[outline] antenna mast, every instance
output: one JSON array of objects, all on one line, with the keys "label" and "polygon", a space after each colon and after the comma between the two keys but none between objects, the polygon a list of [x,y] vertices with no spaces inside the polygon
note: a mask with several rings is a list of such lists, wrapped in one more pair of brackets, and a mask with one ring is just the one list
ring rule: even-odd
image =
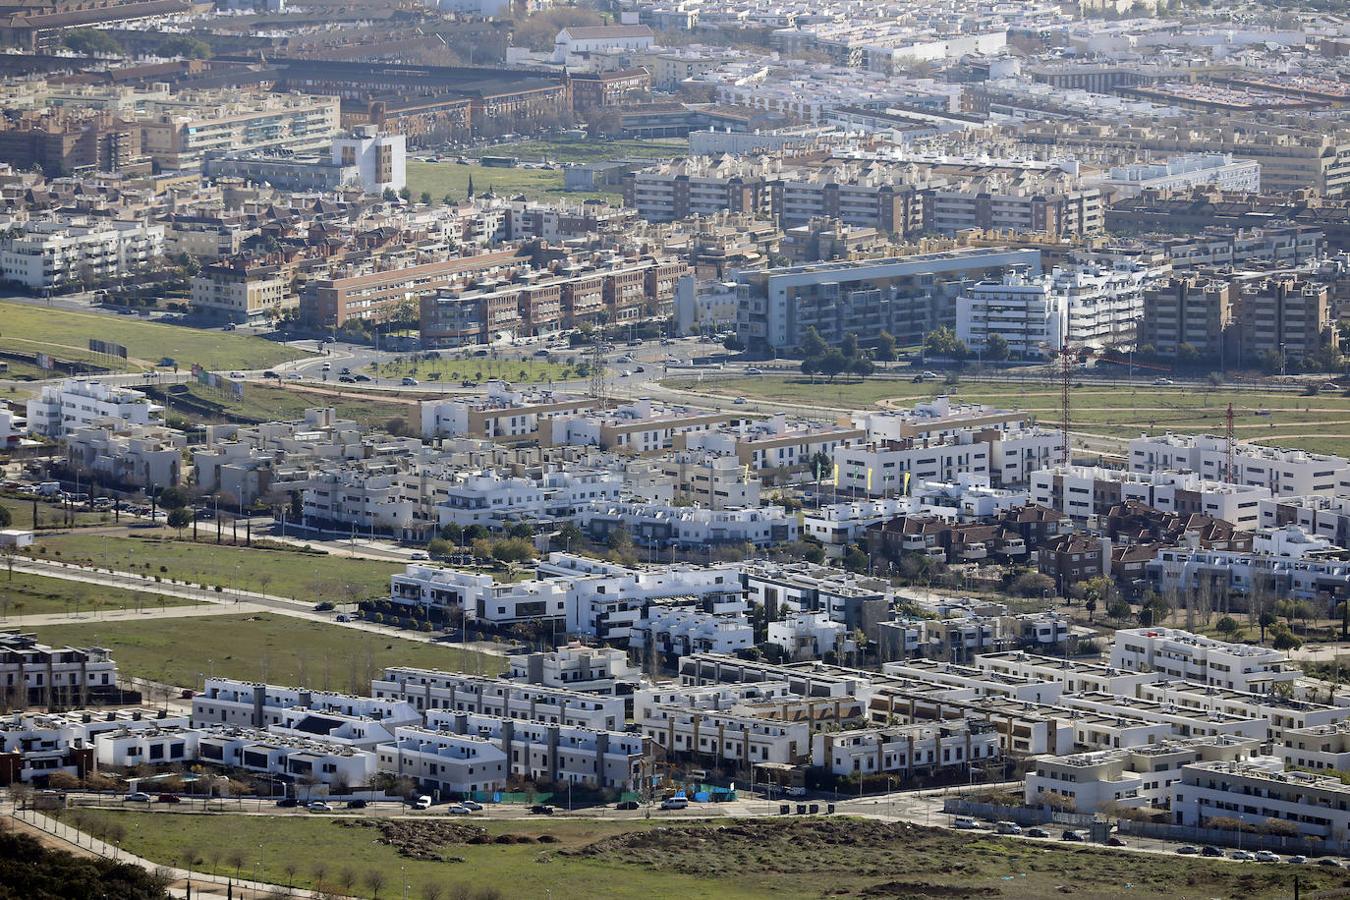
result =
[{"label": "antenna mast", "polygon": [[1235,437],[1233,404],[1229,402],[1226,412],[1226,481],[1231,484],[1236,482],[1234,462],[1234,449]]},{"label": "antenna mast", "polygon": [[1071,460],[1070,437],[1071,413],[1071,396],[1072,352],[1067,344],[1060,351],[1061,368],[1060,373],[1061,385],[1061,428],[1062,436],[1061,463],[1065,465],[1069,464]]}]

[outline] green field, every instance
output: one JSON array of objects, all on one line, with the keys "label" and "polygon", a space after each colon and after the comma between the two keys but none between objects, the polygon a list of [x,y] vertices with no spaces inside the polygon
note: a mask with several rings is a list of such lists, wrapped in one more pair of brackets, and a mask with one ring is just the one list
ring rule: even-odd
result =
[{"label": "green field", "polygon": [[[40,528],[66,527],[66,511],[60,504],[38,501],[36,505],[37,513],[37,522],[35,526],[33,513],[34,505],[32,499],[6,496],[0,498],[0,506],[9,511],[12,527],[36,530]],[[74,527],[113,523],[114,517],[113,512],[76,511],[72,514]]]},{"label": "green field", "polygon": [[126,590],[56,578],[17,573],[10,577],[4,566],[0,564],[0,623],[10,616],[75,613],[95,613],[100,611],[139,608],[150,610],[167,605],[185,605],[187,601],[148,592]]},{"label": "green field", "polygon": [[483,156],[514,156],[524,162],[537,162],[590,163],[629,158],[660,159],[687,155],[689,151],[688,139],[683,138],[645,140],[635,139],[607,140],[535,140],[495,146],[473,151],[469,156],[476,158]]},{"label": "green field", "polygon": [[564,190],[564,173],[561,169],[549,170],[489,167],[472,164],[408,162],[407,167],[407,185],[413,199],[417,200],[423,192],[429,192],[434,202],[439,203],[447,195],[456,200],[464,200],[468,192],[468,182],[472,177],[475,194],[482,195],[490,190],[499,197],[523,195],[532,200],[549,200],[566,199],[576,203],[595,198],[618,202],[619,194],[569,192]]},{"label": "green field", "polygon": [[214,332],[141,321],[130,317],[78,312],[10,302],[0,302],[0,347],[29,352],[46,352],[63,359],[94,359],[88,350],[88,340],[92,337],[125,345],[133,363],[154,365],[163,357],[174,358],[183,369],[195,362],[209,368],[261,368],[305,355],[300,351],[256,337],[218,331]]},{"label": "green field", "polygon": [[[1335,393],[1308,397],[1291,392],[1143,386],[1088,386],[1072,389],[1074,430],[1124,439],[1169,431],[1223,433],[1228,403],[1233,403],[1235,433],[1239,439],[1341,454],[1350,449],[1350,399]],[[1023,383],[962,382],[953,387],[942,383],[915,384],[902,380],[828,381],[822,378],[813,382],[802,376],[762,376],[745,378],[706,379],[700,383],[687,379],[666,380],[665,384],[713,395],[739,396],[807,407],[855,409],[878,405],[906,406],[947,392],[962,400],[1028,410],[1044,425],[1059,425],[1061,396],[1057,387],[1044,379],[1029,378]]]},{"label": "green field", "polygon": [[[222,522],[222,545],[214,544],[216,522],[203,520],[199,525],[199,542],[100,535],[65,534],[39,536],[35,544],[38,556],[120,570],[137,571],[166,578],[266,593],[316,603],[324,600],[341,603],[388,595],[390,574],[404,570],[399,563],[290,551],[228,546],[233,532],[228,521]],[[243,542],[245,533],[241,525],[238,538]],[[183,533],[190,539],[190,528]]]},{"label": "green field", "polygon": [[[1158,896],[1186,900],[1217,897],[1280,898],[1290,896],[1290,873],[1282,867],[1063,846],[1056,842],[1016,841],[850,818],[774,820],[724,819],[684,823],[572,819],[489,820],[478,818],[377,821],[347,816],[199,814],[89,809],[70,813],[81,828],[117,834],[123,848],[164,864],[193,858],[196,869],[226,876],[260,877],[277,884],[315,888],[317,864],[323,885],[344,895],[399,897],[424,897],[427,885],[440,885],[440,897],[623,898],[925,898],[1033,900],[1064,896],[1114,898]],[[1306,866],[1298,874],[1306,895],[1343,884],[1343,876]],[[440,859],[400,856],[399,846]],[[365,878],[373,871],[385,875],[376,889]],[[469,843],[477,835],[486,835],[487,842]]]},{"label": "green field", "polygon": [[[188,395],[207,402],[223,405],[222,421],[237,421],[241,419],[261,421],[301,420],[306,409],[318,407],[334,407],[340,418],[352,419],[365,426],[382,426],[394,417],[416,420],[416,408],[406,403],[394,402],[370,395],[362,396],[346,391],[341,395],[305,391],[248,381],[245,386],[243,399],[237,401],[230,397],[199,385],[193,385]],[[173,413],[196,422],[202,417],[193,412],[178,408]]]},{"label": "green field", "polygon": [[231,615],[67,624],[34,628],[40,640],[60,645],[101,646],[112,650],[121,672],[184,687],[200,686],[202,675],[207,674],[368,694],[371,680],[386,665],[410,665],[497,675],[504,666],[504,659],[445,645],[434,645],[270,613]]},{"label": "green field", "polygon": [[367,372],[384,378],[414,377],[423,382],[440,382],[457,387],[464,378],[479,381],[500,379],[517,384],[540,384],[581,378],[575,365],[584,363],[580,357],[576,357],[576,362],[557,362],[529,357],[492,355],[483,357],[469,355],[449,356],[443,354],[437,358],[429,360],[410,355],[368,367]]}]

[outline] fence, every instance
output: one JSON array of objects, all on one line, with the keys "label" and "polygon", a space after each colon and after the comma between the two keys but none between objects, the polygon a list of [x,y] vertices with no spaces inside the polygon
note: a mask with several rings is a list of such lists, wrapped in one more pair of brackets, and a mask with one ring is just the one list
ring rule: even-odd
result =
[{"label": "fence", "polygon": [[1091,827],[1097,820],[1093,815],[1048,810],[1042,807],[1009,806],[958,799],[949,799],[944,802],[943,812],[948,814],[968,816],[993,821],[1010,821],[1025,826],[1055,824],[1078,828]]},{"label": "fence", "polygon": [[1122,834],[1140,837],[1238,848],[1246,850],[1267,850],[1312,856],[1350,853],[1350,842],[1247,833],[1232,830],[1203,828],[1163,823],[1141,822],[1122,818],[1118,824],[1118,831]]}]

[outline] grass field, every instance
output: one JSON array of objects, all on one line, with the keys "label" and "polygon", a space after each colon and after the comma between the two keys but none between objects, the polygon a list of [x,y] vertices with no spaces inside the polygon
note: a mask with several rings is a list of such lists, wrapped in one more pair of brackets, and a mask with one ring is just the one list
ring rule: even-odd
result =
[{"label": "grass field", "polygon": [[[0,497],[0,506],[9,511],[12,527],[36,530],[40,527],[66,527],[65,511],[61,505],[40,501],[36,504],[37,510],[37,521],[35,525],[33,511],[34,505],[31,499],[12,497]],[[73,524],[77,527],[93,525],[112,524],[114,517],[112,512],[95,512],[86,510],[74,512]]]},{"label": "grass field", "polygon": [[91,359],[87,341],[92,337],[125,345],[132,359],[153,364],[163,357],[173,357],[183,369],[196,362],[208,368],[260,368],[303,356],[301,352],[260,338],[224,332],[214,332],[141,321],[128,317],[78,312],[0,301],[0,347],[31,352],[46,352],[64,359]]},{"label": "grass field", "polygon": [[[293,880],[286,864],[293,864],[295,886],[314,888],[317,863],[324,885],[345,895],[400,897],[406,876],[409,897],[421,897],[427,884],[441,885],[443,896],[555,897],[620,898],[908,898],[1014,898],[1163,896],[1180,900],[1217,897],[1273,898],[1290,896],[1289,874],[1284,867],[1209,861],[1008,840],[846,818],[779,821],[726,819],[682,824],[567,819],[515,821],[469,819],[378,822],[347,817],[206,815],[138,811],[82,810],[74,814],[84,828],[118,831],[123,848],[165,864],[192,858],[198,870],[251,877],[255,866],[261,878],[284,885]],[[1343,876],[1306,867],[1298,873],[1306,894],[1340,885]],[[395,844],[432,849],[442,860],[413,859],[400,855]],[[365,877],[376,870],[386,877],[375,891]],[[466,843],[475,833],[485,833],[491,843]]]},{"label": "grass field", "polygon": [[[391,418],[415,419],[415,409],[407,404],[386,401],[373,396],[362,397],[346,393],[341,397],[328,394],[320,394],[253,382],[248,382],[245,387],[243,399],[239,401],[196,384],[188,394],[201,400],[224,405],[222,420],[237,421],[240,417],[261,421],[302,419],[305,409],[317,407],[334,407],[341,418],[352,419],[365,426],[381,426]],[[175,408],[174,413],[194,421],[199,418],[195,413]]]},{"label": "grass field", "polygon": [[[388,594],[390,575],[404,569],[399,563],[325,555],[214,544],[215,522],[204,521],[199,524],[199,542],[101,535],[64,534],[39,536],[35,544],[37,555],[121,570],[139,571],[175,579],[261,592],[312,602],[350,602]],[[228,521],[222,525],[222,539],[228,543],[233,533]],[[241,526],[239,540],[245,536]]]},{"label": "grass field", "polygon": [[658,159],[687,155],[689,151],[688,139],[683,138],[646,140],[630,139],[593,141],[589,140],[535,140],[496,146],[473,151],[469,156],[476,158],[483,156],[514,156],[524,162],[540,162],[546,160],[554,162],[589,163],[628,158]]},{"label": "grass field", "polygon": [[501,379],[514,383],[543,383],[580,378],[574,363],[548,361],[530,357],[508,356],[443,356],[430,360],[405,356],[389,362],[372,366],[367,369],[370,373],[389,378],[412,376],[423,382],[438,381],[457,386],[461,380],[470,379],[477,381]]},{"label": "grass field", "polygon": [[166,605],[181,605],[187,602],[151,593],[126,590],[54,578],[18,573],[11,577],[0,564],[0,624],[9,616],[20,616],[63,613],[94,613],[99,611],[135,608],[154,609],[160,607],[161,601]]},{"label": "grass field", "polygon": [[[1224,429],[1227,403],[1233,403],[1235,432],[1239,439],[1324,452],[1344,453],[1350,446],[1350,398],[1327,393],[1312,398],[1289,392],[1142,386],[1086,386],[1072,390],[1074,430],[1122,438],[1173,431],[1221,433]],[[687,379],[667,380],[666,384],[715,395],[736,396],[807,406],[854,409],[883,404],[902,406],[950,392],[959,399],[1027,410],[1043,424],[1056,425],[1060,417],[1059,389],[1043,379],[1029,379],[1024,383],[963,382],[954,387],[939,383],[919,384],[896,380],[837,381],[833,385],[820,378],[814,383],[802,376],[762,376],[749,378],[709,379],[699,384]]]},{"label": "grass field", "polygon": [[532,200],[549,200],[566,199],[576,203],[593,198],[604,199],[614,203],[619,202],[619,194],[564,191],[564,172],[560,169],[550,170],[489,167],[472,164],[408,162],[407,167],[407,185],[413,199],[417,200],[423,192],[429,192],[437,204],[446,196],[462,201],[468,194],[468,182],[472,177],[475,193],[481,195],[490,190],[499,197],[511,197],[520,194]]},{"label": "grass field", "polygon": [[143,621],[96,622],[36,627],[40,640],[60,645],[101,646],[112,650],[121,672],[184,687],[201,687],[202,673],[364,694],[369,693],[371,679],[386,665],[412,665],[494,675],[502,671],[504,659],[444,645],[433,645],[269,613],[175,618],[149,618]]}]

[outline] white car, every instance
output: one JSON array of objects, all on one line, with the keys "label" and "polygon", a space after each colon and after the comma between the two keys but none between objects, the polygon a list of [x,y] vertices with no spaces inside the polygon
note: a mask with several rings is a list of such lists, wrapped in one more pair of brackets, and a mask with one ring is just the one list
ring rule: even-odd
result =
[{"label": "white car", "polygon": [[138,802],[147,803],[151,802],[151,796],[147,793],[138,791],[127,794],[124,798],[124,801],[129,802]]},{"label": "white car", "polygon": [[736,405],[746,405],[748,401],[745,397],[741,396],[735,398],[733,402]]},{"label": "white car", "polygon": [[419,382],[416,378],[410,377],[404,377],[401,381],[402,386],[418,386]]},{"label": "white car", "polygon": [[1256,859],[1255,855],[1248,851],[1242,850],[1237,850],[1230,854],[1230,860],[1249,861]]},{"label": "white car", "polygon": [[432,805],[432,798],[427,795],[422,795],[416,799],[412,805],[414,809],[421,810],[428,810]]},{"label": "white car", "polygon": [[1260,850],[1255,853],[1255,859],[1259,862],[1280,862],[1280,857],[1276,854],[1267,850]]},{"label": "white car", "polygon": [[313,812],[331,811],[332,807],[327,802],[315,800],[306,804],[306,809]]},{"label": "white car", "polygon": [[428,553],[421,551],[415,551],[411,553],[409,559],[417,561],[424,561],[430,558]]},{"label": "white car", "polygon": [[952,827],[961,830],[975,830],[980,828],[979,824],[972,818],[964,816],[958,816],[954,819]]},{"label": "white car", "polygon": [[289,372],[284,376],[288,379],[293,380],[299,380],[303,378],[302,374],[298,372]]},{"label": "white car", "polygon": [[448,812],[453,815],[469,815],[473,811],[461,804],[451,804],[447,809]]},{"label": "white car", "polygon": [[232,371],[229,376],[232,379],[242,379],[245,377],[243,373],[239,371]]},{"label": "white car", "polygon": [[1171,386],[1176,383],[1171,379],[1163,377],[1154,378],[1153,385],[1158,386]]},{"label": "white car", "polygon": [[744,370],[746,375],[762,375],[763,371],[756,367],[749,367]]},{"label": "white car", "polygon": [[459,805],[471,811],[480,811],[485,807],[481,804],[471,800],[463,800]]}]

